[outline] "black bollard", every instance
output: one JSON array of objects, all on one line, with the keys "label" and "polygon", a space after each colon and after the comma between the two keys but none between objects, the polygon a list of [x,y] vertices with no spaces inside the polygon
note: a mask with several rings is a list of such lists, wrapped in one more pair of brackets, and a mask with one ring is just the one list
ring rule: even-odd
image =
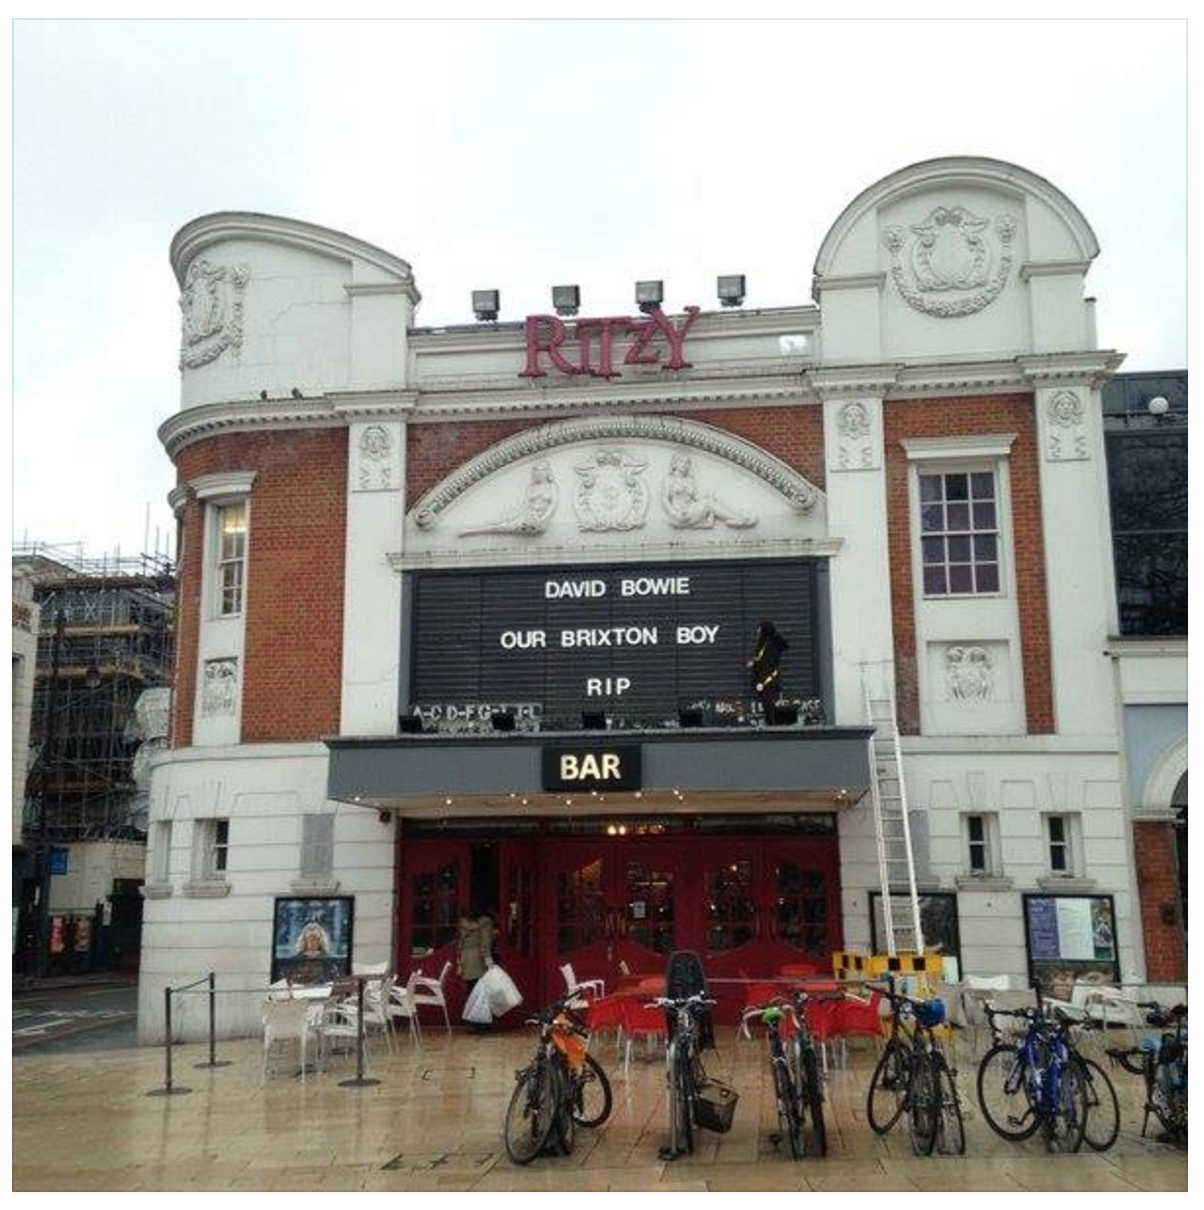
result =
[{"label": "black bollard", "polygon": [[208,1061],[195,1064],[196,1069],[208,1069],[231,1065],[231,1061],[217,1059],[215,1046],[216,1028],[216,1020],[215,1003],[216,999],[215,978],[215,972],[210,972],[208,976],[208,1009],[209,1031],[208,1038],[209,1056]]},{"label": "black bollard", "polygon": [[357,976],[357,1045],[356,1050],[357,1072],[355,1077],[340,1082],[341,1087],[360,1087],[376,1085],[382,1081],[364,1075],[364,992],[365,976]]},{"label": "black bollard", "polygon": [[172,989],[168,986],[164,991],[165,1013],[165,1083],[163,1087],[154,1089],[148,1092],[146,1096],[166,1096],[186,1094],[192,1092],[190,1088],[173,1085],[172,1056],[173,1039],[172,1034]]}]

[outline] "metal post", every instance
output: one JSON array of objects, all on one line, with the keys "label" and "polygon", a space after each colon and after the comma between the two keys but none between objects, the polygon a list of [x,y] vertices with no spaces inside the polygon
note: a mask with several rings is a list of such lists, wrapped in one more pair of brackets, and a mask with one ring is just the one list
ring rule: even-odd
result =
[{"label": "metal post", "polygon": [[154,1089],[148,1092],[146,1096],[169,1096],[191,1093],[191,1088],[173,1085],[172,1062],[172,1050],[173,1042],[171,997],[172,989],[167,986],[164,990],[165,1048],[165,1083],[163,1087]]},{"label": "metal post", "polygon": [[231,1061],[217,1059],[215,1047],[216,1029],[216,1017],[215,1004],[216,1000],[215,973],[211,972],[207,975],[208,991],[208,1061],[193,1065],[198,1069],[216,1068],[231,1065]]},{"label": "metal post", "polygon": [[365,976],[357,976],[357,1046],[356,1050],[357,1070],[356,1077],[339,1082],[341,1087],[359,1087],[375,1085],[380,1083],[379,1079],[364,1076],[364,992]]}]

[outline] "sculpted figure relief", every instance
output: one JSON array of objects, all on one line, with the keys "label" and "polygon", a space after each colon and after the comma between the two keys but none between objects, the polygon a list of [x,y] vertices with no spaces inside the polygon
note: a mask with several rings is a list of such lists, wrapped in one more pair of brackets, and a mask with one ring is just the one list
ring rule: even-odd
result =
[{"label": "sculpted figure relief", "polygon": [[711,528],[717,520],[732,528],[746,528],[757,524],[756,518],[743,515],[726,507],[709,494],[700,490],[695,479],[691,457],[686,453],[673,454],[668,472],[662,484],[662,504],[673,528]]},{"label": "sculpted figure relief", "polygon": [[946,652],[946,674],[951,698],[959,700],[985,700],[992,695],[992,667],[990,655],[984,648],[976,646],[952,646]]},{"label": "sculpted figure relief", "polygon": [[243,291],[249,276],[248,266],[224,266],[202,259],[193,262],[188,269],[179,303],[182,317],[182,336],[180,368],[192,368],[212,362],[227,348],[240,349],[242,340]]},{"label": "sculpted figure relief", "polygon": [[545,532],[552,520],[559,500],[559,490],[550,465],[545,459],[532,465],[530,482],[525,490],[523,504],[519,511],[510,517],[461,530],[461,537],[477,534],[517,534],[525,536],[539,536]]}]

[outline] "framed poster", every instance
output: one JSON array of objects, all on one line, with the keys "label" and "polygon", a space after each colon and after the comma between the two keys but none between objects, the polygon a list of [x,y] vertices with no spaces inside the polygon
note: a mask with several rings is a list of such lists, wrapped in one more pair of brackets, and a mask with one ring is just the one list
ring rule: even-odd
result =
[{"label": "framed poster", "polygon": [[1120,982],[1113,897],[1109,895],[1065,895],[1029,893],[1022,895],[1030,980],[1046,996],[1069,1001],[1076,983],[1108,984]]},{"label": "framed poster", "polygon": [[276,898],[273,931],[271,977],[273,982],[283,977],[298,983],[328,982],[351,974],[353,912],[354,900],[350,897]]},{"label": "framed poster", "polygon": [[[960,971],[960,938],[958,920],[957,894],[952,892],[922,893],[918,895],[925,951],[938,953],[944,957],[954,959]],[[885,933],[880,892],[870,891],[870,906],[871,949],[873,953],[885,952]]]}]

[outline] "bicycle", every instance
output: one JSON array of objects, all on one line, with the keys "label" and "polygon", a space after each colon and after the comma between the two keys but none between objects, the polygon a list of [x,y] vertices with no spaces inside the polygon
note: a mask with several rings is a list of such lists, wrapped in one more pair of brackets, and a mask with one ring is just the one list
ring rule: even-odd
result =
[{"label": "bicycle", "polygon": [[1187,1068],[1186,1005],[1180,1004],[1166,1010],[1155,1002],[1142,1002],[1136,1006],[1147,1011],[1146,1021],[1149,1025],[1164,1031],[1159,1038],[1143,1039],[1139,1045],[1128,1049],[1108,1048],[1106,1052],[1111,1060],[1131,1073],[1142,1077],[1145,1085],[1145,1099],[1141,1137],[1146,1135],[1150,1113],[1154,1114],[1164,1130],[1159,1141],[1180,1145],[1187,1145]]},{"label": "bicycle", "polygon": [[535,1056],[527,1067],[516,1072],[516,1085],[505,1114],[504,1139],[507,1152],[513,1162],[523,1166],[548,1149],[568,1155],[575,1144],[576,1127],[599,1127],[609,1118],[613,1103],[612,1089],[603,1068],[586,1049],[587,1031],[569,1017],[570,998],[560,999],[525,1023],[539,1026],[540,1034]]},{"label": "bicycle", "polygon": [[[1069,1037],[1071,1021],[1064,1016],[1050,1020],[1037,1008],[1002,1010],[985,1006],[994,1041],[979,1064],[976,1083],[978,1101],[988,1125],[1002,1138],[1015,1142],[1025,1141],[1041,1130],[1048,1152],[1078,1152],[1084,1140],[1088,1115],[1088,1087],[1091,1082],[1085,1061],[1072,1050]],[[1006,1040],[994,1022],[1003,1016],[1025,1021],[1027,1025],[1019,1042]]]},{"label": "bicycle", "polygon": [[[806,1021],[804,1006],[807,998],[805,992],[797,992],[793,1002],[778,998],[764,1006],[745,1010],[745,1021],[758,1017],[766,1028],[781,1134],[774,1136],[774,1142],[789,1141],[792,1158],[798,1161],[805,1153],[805,1118],[810,1115],[816,1148],[821,1155],[827,1154],[827,1142],[823,1111],[823,1091],[815,1049]],[[782,1025],[787,1020],[792,1026],[789,1041],[783,1040]]]},{"label": "bicycle", "polygon": [[[659,1151],[660,1159],[671,1160],[694,1151],[694,1125],[721,1131],[729,1129],[737,1097],[733,1091],[707,1077],[701,1062],[698,1013],[717,1004],[715,1000],[699,993],[683,998],[657,997],[646,1006],[660,1008],[673,1015],[666,1052],[666,1071],[669,1100],[669,1143]],[[718,1097],[716,1102],[703,1101],[701,1093],[712,1086]]]},{"label": "bicycle", "polygon": [[867,1097],[867,1115],[872,1129],[881,1136],[889,1132],[906,1111],[913,1150],[918,1155],[931,1155],[940,1142],[940,1150],[961,1155],[965,1153],[964,1121],[954,1071],[934,1033],[945,1021],[944,1003],[938,999],[920,1001],[894,992],[893,978],[883,992],[891,1007],[891,1033],[873,1073]]}]

